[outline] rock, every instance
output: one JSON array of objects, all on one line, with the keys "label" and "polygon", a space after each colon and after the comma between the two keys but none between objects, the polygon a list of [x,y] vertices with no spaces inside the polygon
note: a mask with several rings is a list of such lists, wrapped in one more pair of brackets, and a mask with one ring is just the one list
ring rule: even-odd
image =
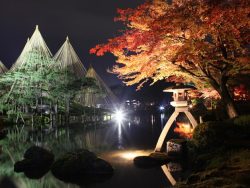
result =
[{"label": "rock", "polygon": [[52,166],[51,171],[54,176],[59,179],[63,181],[68,183],[72,183],[80,185],[83,185],[91,183],[103,181],[109,178],[113,175],[113,169],[111,165],[107,162],[99,158],[97,158],[95,154],[86,150],[78,150],[78,151],[66,153],[56,161],[55,162]]},{"label": "rock", "polygon": [[2,131],[0,133],[0,140],[4,139],[6,137],[7,133]]},{"label": "rock", "polygon": [[7,132],[3,130],[1,131],[0,132],[0,140],[4,139],[5,137],[6,139],[7,133]]},{"label": "rock", "polygon": [[167,160],[165,159],[156,158],[149,156],[140,156],[135,158],[134,157],[134,162],[135,166],[139,167],[140,168],[151,168],[161,166],[167,162]]},{"label": "rock", "polygon": [[160,160],[164,160],[168,161],[169,157],[170,156],[167,156],[165,152],[153,152],[149,154],[149,156]]},{"label": "rock", "polygon": [[5,177],[1,179],[0,184],[0,188],[17,188],[17,187],[13,181],[8,177]]},{"label": "rock", "polygon": [[49,151],[41,147],[35,146],[30,147],[28,150],[27,149],[24,155],[24,158],[27,159],[31,159],[35,161],[45,161],[43,162],[52,161],[50,160],[54,159],[54,155]]},{"label": "rock", "polygon": [[2,118],[0,118],[0,131],[2,131],[3,130],[5,126],[4,127],[4,122]]},{"label": "rock", "polygon": [[168,154],[164,152],[153,152],[152,154],[151,152],[149,156],[155,158],[155,159],[163,161],[164,163],[165,164],[171,161],[174,162],[179,162],[180,160],[180,158],[175,156],[170,155],[166,155]]},{"label": "rock", "polygon": [[113,176],[113,171],[114,171],[112,167],[109,163],[102,159],[98,158],[92,162],[86,171],[86,176],[90,178],[91,180],[92,181],[97,182],[101,182]]},{"label": "rock", "polygon": [[1,117],[0,119],[0,140],[4,139],[6,137],[7,133],[7,131],[3,128],[5,128],[3,119]]},{"label": "rock", "polygon": [[14,171],[17,172],[24,172],[25,175],[30,178],[34,179],[38,179],[45,175],[50,169],[51,166],[54,160],[54,155],[50,152],[43,148],[35,146],[32,146],[26,151],[24,155],[24,159],[21,161],[16,162],[14,166]]}]

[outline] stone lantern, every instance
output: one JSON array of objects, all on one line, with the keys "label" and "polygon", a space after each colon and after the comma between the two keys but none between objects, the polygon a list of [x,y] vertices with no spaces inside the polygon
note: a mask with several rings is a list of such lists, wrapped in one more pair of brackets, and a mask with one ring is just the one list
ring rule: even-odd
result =
[{"label": "stone lantern", "polygon": [[181,114],[181,112],[185,113],[185,114],[189,120],[193,128],[194,128],[197,126],[197,122],[193,116],[189,111],[188,104],[188,96],[187,91],[191,90],[195,90],[196,88],[192,86],[180,84],[180,85],[173,86],[165,89],[164,92],[173,92],[173,100],[170,104],[174,107],[175,107],[175,111],[174,112],[169,119],[163,129],[157,143],[155,148],[155,152],[161,152],[163,148],[163,144],[166,137],[171,126],[176,119],[180,112]]}]

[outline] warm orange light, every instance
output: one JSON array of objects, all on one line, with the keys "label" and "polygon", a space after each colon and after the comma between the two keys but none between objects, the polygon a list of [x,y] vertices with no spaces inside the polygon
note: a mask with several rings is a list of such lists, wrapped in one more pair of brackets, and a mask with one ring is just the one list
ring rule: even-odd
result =
[{"label": "warm orange light", "polygon": [[121,157],[127,160],[133,160],[136,156],[137,158],[138,154],[134,152],[127,152],[122,154],[121,153]]},{"label": "warm orange light", "polygon": [[192,136],[193,129],[190,125],[189,123],[183,123],[177,122],[177,126],[174,130],[174,132],[179,134],[181,136],[185,138],[191,138]]},{"label": "warm orange light", "polygon": [[102,157],[107,159],[108,160],[116,161],[117,163],[122,162],[122,163],[126,162],[130,162],[129,163],[133,161],[133,159],[139,156],[147,156],[151,153],[153,152],[150,150],[121,150],[119,151],[111,152],[103,154],[103,156]]}]

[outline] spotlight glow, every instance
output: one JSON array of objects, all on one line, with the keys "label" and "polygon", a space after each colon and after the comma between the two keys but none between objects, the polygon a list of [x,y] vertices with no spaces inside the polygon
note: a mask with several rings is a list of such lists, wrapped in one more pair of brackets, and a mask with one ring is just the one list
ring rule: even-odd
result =
[{"label": "spotlight glow", "polygon": [[134,152],[126,152],[128,153],[124,153],[120,156],[123,158],[127,160],[133,160],[136,156],[137,158],[138,154]]},{"label": "spotlight glow", "polygon": [[104,156],[103,157],[109,160],[112,160],[116,162],[117,163],[127,163],[127,162],[131,163],[133,160],[135,158],[139,156],[148,156],[151,152],[152,154],[152,150],[121,150],[117,151],[109,153],[104,154]]},{"label": "spotlight glow", "polygon": [[164,106],[160,106],[159,108],[161,112],[162,111],[165,109]]},{"label": "spotlight glow", "polygon": [[120,151],[122,152],[118,153],[119,157],[125,160],[130,161],[131,161],[135,158],[139,156],[148,156],[152,151],[136,150],[126,150],[124,151]]},{"label": "spotlight glow", "polygon": [[125,111],[120,110],[116,110],[113,116],[114,116],[115,122],[116,120],[119,124],[120,123],[125,120],[125,116],[126,116],[124,112]]}]

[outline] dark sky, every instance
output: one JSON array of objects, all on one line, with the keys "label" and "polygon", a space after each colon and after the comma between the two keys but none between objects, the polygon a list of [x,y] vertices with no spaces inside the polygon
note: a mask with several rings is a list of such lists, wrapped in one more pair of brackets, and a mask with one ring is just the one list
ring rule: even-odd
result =
[{"label": "dark sky", "polygon": [[103,43],[109,38],[116,36],[119,30],[123,28],[122,24],[113,22],[117,8],[124,8],[135,7],[144,2],[146,0],[0,0],[0,60],[9,68],[15,61],[21,52],[28,37],[30,37],[34,31],[36,25],[38,24],[41,32],[48,46],[54,55],[64,41],[67,35],[69,36],[72,44],[86,68],[91,63],[99,74],[109,86],[121,83],[115,76],[106,72],[106,69],[114,64],[115,60],[112,55],[107,55],[103,57],[98,57],[89,54],[89,49],[99,43]]}]

